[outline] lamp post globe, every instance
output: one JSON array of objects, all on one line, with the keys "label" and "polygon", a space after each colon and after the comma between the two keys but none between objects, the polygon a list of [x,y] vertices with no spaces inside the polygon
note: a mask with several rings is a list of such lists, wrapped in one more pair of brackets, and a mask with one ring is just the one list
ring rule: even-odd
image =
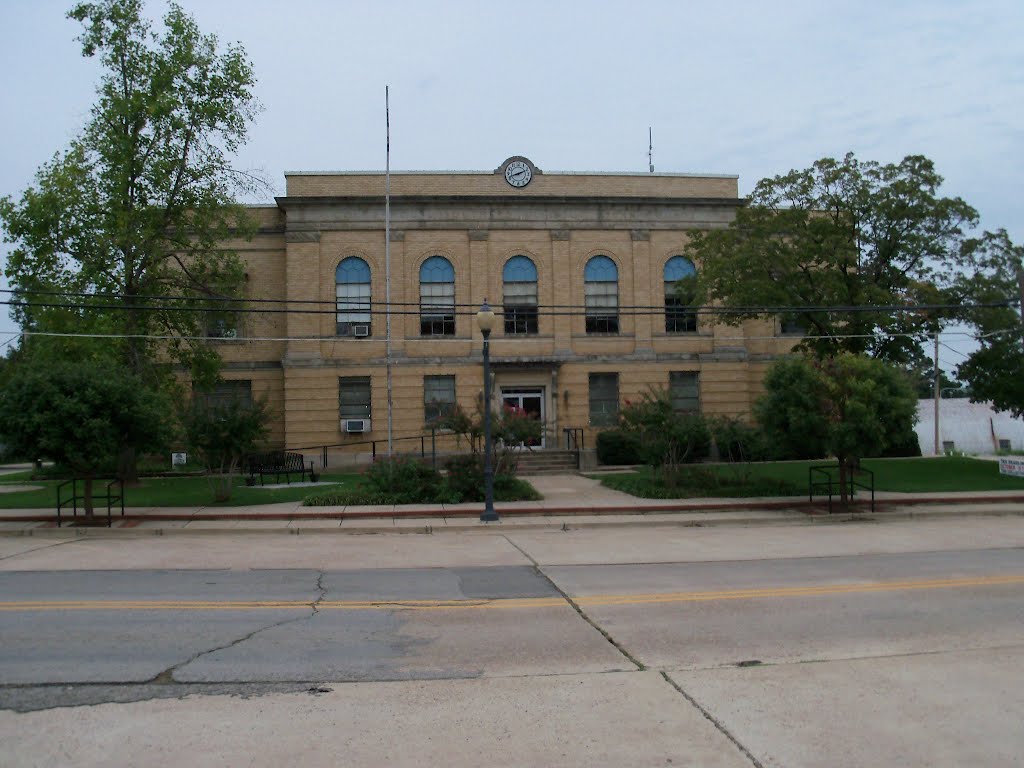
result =
[{"label": "lamp post globe", "polygon": [[481,307],[476,315],[477,323],[483,337],[483,368],[484,384],[483,395],[484,429],[484,462],[485,506],[480,518],[482,522],[497,522],[499,518],[494,506],[492,451],[492,437],[491,430],[489,336],[494,327],[496,316],[485,298]]}]

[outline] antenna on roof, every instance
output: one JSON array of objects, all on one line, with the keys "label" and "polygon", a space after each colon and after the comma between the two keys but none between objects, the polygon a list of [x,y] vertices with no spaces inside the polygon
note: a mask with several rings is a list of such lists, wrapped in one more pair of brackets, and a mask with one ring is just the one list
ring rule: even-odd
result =
[{"label": "antenna on roof", "polygon": [[652,129],[653,128],[649,127],[649,149],[648,153],[649,159],[649,172],[653,174],[654,173],[653,156],[653,146]]}]

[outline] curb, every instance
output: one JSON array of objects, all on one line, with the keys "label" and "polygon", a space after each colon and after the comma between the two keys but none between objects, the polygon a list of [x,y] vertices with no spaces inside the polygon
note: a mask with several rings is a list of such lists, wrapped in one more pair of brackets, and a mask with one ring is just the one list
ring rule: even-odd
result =
[{"label": "curb", "polygon": [[[423,525],[344,525],[344,515],[337,513],[318,515],[252,515],[194,517],[185,515],[149,516],[126,516],[125,520],[137,522],[154,521],[183,522],[210,521],[235,522],[249,520],[286,522],[291,524],[268,528],[224,527],[189,528],[185,527],[44,527],[0,530],[0,537],[81,538],[136,538],[153,536],[266,535],[349,535],[470,533],[481,534],[496,531],[563,531],[626,528],[639,526],[693,528],[718,527],[759,527],[795,525],[834,525],[871,522],[875,523],[981,517],[1024,517],[1024,505],[1017,505],[1015,499],[989,500],[977,509],[934,509],[943,506],[959,506],[961,502],[916,503],[923,509],[879,510],[848,514],[793,512],[793,505],[786,507],[791,513],[773,517],[709,516],[706,520],[689,516],[678,520],[648,519],[655,512],[631,510],[628,520],[602,520],[610,516],[625,514],[616,510],[603,510],[597,514],[579,511],[568,513],[501,513],[521,520],[513,525],[503,526],[499,523],[480,523],[476,513],[467,511],[445,516],[428,516],[422,512],[373,516],[349,515],[349,521],[422,518]],[[301,527],[301,521],[338,520],[337,527]],[[750,511],[772,511],[753,506]],[[533,521],[522,521],[527,516],[536,517]],[[902,503],[895,506],[908,507],[911,503]],[[445,520],[438,526],[431,521]],[[53,522],[52,516],[42,521]]]},{"label": "curb", "polygon": [[[497,512],[503,517],[595,516],[669,514],[673,513],[797,511],[809,517],[829,516],[826,502],[789,499],[727,502],[692,500],[687,503],[671,502],[633,506],[601,504],[588,506],[500,507]],[[477,509],[427,509],[420,505],[413,509],[362,510],[357,512],[334,511],[284,512],[215,512],[130,514],[114,518],[130,521],[263,521],[340,520],[407,519],[454,519],[477,519],[483,511],[482,505]],[[927,507],[931,506],[1024,504],[1024,494],[1003,496],[967,495],[942,498],[928,497],[887,498],[875,501],[875,514],[887,513],[889,507]],[[48,512],[0,516],[0,522],[56,522],[56,514]],[[862,509],[868,505],[861,500],[858,504]]]}]

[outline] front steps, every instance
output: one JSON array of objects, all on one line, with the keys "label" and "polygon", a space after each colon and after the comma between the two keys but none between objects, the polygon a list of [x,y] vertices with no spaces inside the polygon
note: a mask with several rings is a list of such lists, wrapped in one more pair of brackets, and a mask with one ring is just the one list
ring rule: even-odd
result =
[{"label": "front steps", "polygon": [[568,474],[574,474],[578,472],[578,452],[566,450],[530,450],[524,449],[515,452],[519,475]]}]

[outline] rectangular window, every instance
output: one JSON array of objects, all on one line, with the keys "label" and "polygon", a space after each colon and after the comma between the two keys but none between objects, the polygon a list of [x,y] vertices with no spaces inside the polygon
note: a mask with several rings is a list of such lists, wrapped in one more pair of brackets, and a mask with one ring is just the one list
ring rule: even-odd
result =
[{"label": "rectangular window", "polygon": [[788,313],[780,316],[780,329],[781,335],[797,335],[802,336],[806,334],[806,323],[804,319],[801,315],[794,313]]},{"label": "rectangular window", "polygon": [[504,331],[506,335],[538,334],[538,309],[537,282],[506,282],[504,288]]},{"label": "rectangular window", "polygon": [[369,336],[371,325],[371,283],[337,283],[336,288],[336,334],[340,336]]},{"label": "rectangular window", "polygon": [[589,405],[590,425],[595,426],[611,426],[616,424],[618,419],[619,373],[590,373],[589,378]]},{"label": "rectangular window", "polygon": [[424,376],[424,416],[426,425],[430,425],[451,413],[456,404],[455,393],[455,377],[451,375]]},{"label": "rectangular window", "polygon": [[239,328],[240,324],[240,317],[235,313],[221,313],[206,313],[205,324],[205,337],[213,339],[235,339],[241,336]]},{"label": "rectangular window", "polygon": [[197,393],[205,402],[208,409],[213,410],[219,410],[226,407],[236,400],[244,407],[251,407],[252,403],[251,380],[233,380],[218,382],[212,391]]},{"label": "rectangular window", "polygon": [[339,381],[339,415],[341,419],[371,419],[371,377],[341,377]]},{"label": "rectangular window", "polygon": [[675,294],[666,292],[665,303],[665,327],[667,333],[695,333],[697,329],[697,314],[689,305],[687,300]]},{"label": "rectangular window", "polygon": [[421,317],[421,336],[451,336],[455,334],[455,320],[454,283],[421,283],[420,289]]},{"label": "rectangular window", "polygon": [[699,413],[700,409],[699,388],[699,374],[695,372],[678,372],[674,371],[669,373],[669,387],[673,410],[679,413]]},{"label": "rectangular window", "polygon": [[587,334],[604,333],[619,333],[619,328],[617,282],[603,282],[589,281],[585,283],[586,330]]}]

